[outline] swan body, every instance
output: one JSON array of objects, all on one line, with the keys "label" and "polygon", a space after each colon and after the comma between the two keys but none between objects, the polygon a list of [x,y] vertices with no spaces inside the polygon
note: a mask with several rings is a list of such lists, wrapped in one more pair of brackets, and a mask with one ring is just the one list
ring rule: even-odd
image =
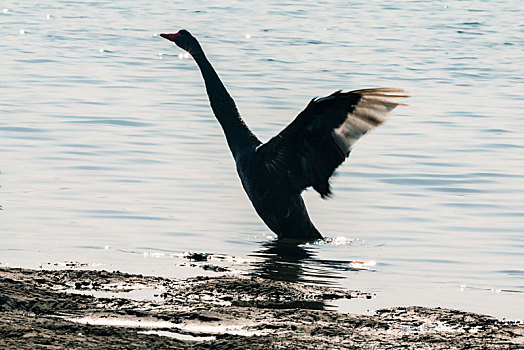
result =
[{"label": "swan body", "polygon": [[353,144],[364,134],[383,123],[387,114],[401,103],[392,102],[392,99],[408,97],[402,89],[384,88],[356,90],[349,92],[338,91],[326,97],[312,99],[305,109],[282,132],[263,144],[249,129],[242,119],[233,100],[205,55],[198,41],[185,29],[173,34],[161,34],[160,36],[171,41],[192,55],[202,74],[212,109],[224,132],[227,142],[235,161],[237,171],[244,189],[258,214],[269,228],[281,239],[288,239],[304,241],[319,239],[323,237],[312,223],[301,195],[304,189],[312,187],[324,198],[330,195],[329,179],[336,169],[350,154]]}]

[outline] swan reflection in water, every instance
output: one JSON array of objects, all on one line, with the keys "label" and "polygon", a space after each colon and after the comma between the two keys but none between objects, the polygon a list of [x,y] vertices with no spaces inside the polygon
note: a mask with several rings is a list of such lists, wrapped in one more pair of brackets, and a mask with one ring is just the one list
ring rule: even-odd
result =
[{"label": "swan reflection in water", "polygon": [[262,248],[254,252],[251,256],[257,257],[256,261],[252,263],[252,275],[261,278],[280,281],[306,283],[311,284],[333,286],[338,285],[338,281],[346,277],[341,272],[355,270],[353,261],[318,259],[316,250],[320,247],[316,245],[295,243],[276,239],[275,240],[262,243]]}]

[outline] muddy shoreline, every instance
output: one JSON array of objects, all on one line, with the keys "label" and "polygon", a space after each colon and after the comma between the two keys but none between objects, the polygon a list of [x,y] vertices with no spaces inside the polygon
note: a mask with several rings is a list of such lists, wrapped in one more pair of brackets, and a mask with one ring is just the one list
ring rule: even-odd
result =
[{"label": "muddy shoreline", "polygon": [[129,348],[174,349],[266,349],[270,348],[323,349],[372,349],[395,348],[432,349],[467,348],[510,349],[524,348],[524,325],[513,322],[503,322],[489,316],[438,308],[402,307],[379,310],[374,316],[343,314],[326,310],[326,301],[343,298],[370,298],[365,293],[236,276],[204,277],[176,279],[112,272],[84,270],[35,270],[12,268],[0,268],[0,349],[102,349]]}]

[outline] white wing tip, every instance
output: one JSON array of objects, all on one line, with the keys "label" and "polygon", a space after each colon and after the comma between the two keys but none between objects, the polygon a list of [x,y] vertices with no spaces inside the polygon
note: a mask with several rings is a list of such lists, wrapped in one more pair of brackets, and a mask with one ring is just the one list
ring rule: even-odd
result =
[{"label": "white wing tip", "polygon": [[360,94],[361,98],[348,115],[345,121],[337,128],[333,131],[332,135],[339,148],[346,154],[352,149],[354,143],[361,137],[370,131],[384,123],[388,114],[398,106],[404,104],[391,101],[390,99],[401,98],[406,98],[410,96],[405,90],[394,88],[374,88],[370,89],[366,89],[350,91],[353,93]]},{"label": "white wing tip", "polygon": [[389,97],[392,98],[409,98],[409,93],[403,89],[395,88],[371,88],[367,89],[354,90],[350,92],[355,93],[365,96]]}]

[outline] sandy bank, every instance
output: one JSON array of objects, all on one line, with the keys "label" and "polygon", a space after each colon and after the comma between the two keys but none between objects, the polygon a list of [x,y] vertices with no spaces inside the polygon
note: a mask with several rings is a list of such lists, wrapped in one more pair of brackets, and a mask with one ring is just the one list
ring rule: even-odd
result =
[{"label": "sandy bank", "polygon": [[63,270],[57,271],[0,268],[0,349],[103,349],[107,348],[210,349],[266,349],[270,348],[323,349],[368,349],[401,348],[425,349],[480,348],[499,349],[524,348],[524,325],[507,322],[501,322],[491,317],[454,310],[416,307],[403,307],[380,310],[373,316],[346,314],[325,310],[325,301],[341,298],[367,298],[367,294],[354,291],[346,291],[251,278],[233,277],[203,277],[180,280],[102,271]]}]

